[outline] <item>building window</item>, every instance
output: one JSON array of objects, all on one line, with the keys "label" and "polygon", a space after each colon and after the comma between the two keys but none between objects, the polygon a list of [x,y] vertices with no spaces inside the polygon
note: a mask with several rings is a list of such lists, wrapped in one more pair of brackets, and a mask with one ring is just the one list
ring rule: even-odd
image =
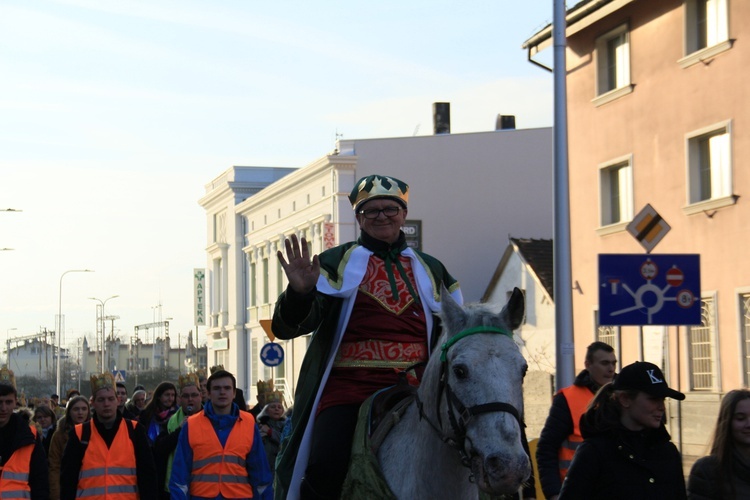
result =
[{"label": "building window", "polygon": [[700,326],[689,327],[688,334],[688,348],[691,390],[700,391],[707,391],[716,389],[716,380],[717,370],[714,344],[716,335],[715,302],[713,298],[701,298],[701,314],[702,322]]},{"label": "building window", "polygon": [[626,87],[630,85],[629,36],[627,25],[623,25],[596,39],[595,47],[597,64],[597,95],[602,95],[617,89]]},{"label": "building window", "polygon": [[262,271],[263,287],[263,291],[262,304],[269,304],[269,282],[270,280],[268,262],[268,258],[264,258],[262,261]]},{"label": "building window", "polygon": [[685,29],[686,35],[686,53],[690,54],[719,44],[728,40],[728,11],[727,0],[687,0],[686,5],[686,25]]},{"label": "building window", "polygon": [[250,306],[257,306],[257,276],[256,263],[254,262],[250,264],[249,294],[250,296]]},{"label": "building window", "polygon": [[632,162],[631,157],[620,159],[612,163],[606,164],[600,167],[600,224],[604,226],[630,221],[633,217],[633,185]]},{"label": "building window", "polygon": [[739,294],[741,321],[742,348],[743,364],[743,371],[744,385],[747,387],[750,383],[750,292]]},{"label": "building window", "polygon": [[725,199],[732,195],[732,170],[730,124],[724,124],[718,127],[707,131],[703,130],[688,136],[687,144],[688,176],[688,203],[693,204],[713,200]]},{"label": "building window", "polygon": [[619,351],[621,331],[620,326],[605,326],[599,324],[599,311],[597,310],[594,317],[595,325],[595,340],[598,341],[603,342],[611,346],[614,350],[616,357],[620,360],[620,355]]}]

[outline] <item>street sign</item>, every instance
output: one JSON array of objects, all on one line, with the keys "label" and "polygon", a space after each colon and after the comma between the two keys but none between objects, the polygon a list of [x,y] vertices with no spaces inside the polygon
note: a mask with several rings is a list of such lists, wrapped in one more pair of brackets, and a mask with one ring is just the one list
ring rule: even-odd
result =
[{"label": "street sign", "polygon": [[269,342],[262,347],[260,353],[261,362],[266,366],[273,367],[279,366],[284,361],[284,351],[281,345],[273,342]]},{"label": "street sign", "polygon": [[126,370],[113,370],[112,373],[114,377],[115,382],[118,383],[125,383],[126,381]]},{"label": "street sign", "polygon": [[636,238],[636,239],[649,253],[654,248],[669,231],[671,227],[656,211],[650,204],[647,204],[633,219],[627,226],[627,231]]},{"label": "street sign", "polygon": [[599,325],[701,325],[700,284],[700,256],[696,254],[599,254]]}]

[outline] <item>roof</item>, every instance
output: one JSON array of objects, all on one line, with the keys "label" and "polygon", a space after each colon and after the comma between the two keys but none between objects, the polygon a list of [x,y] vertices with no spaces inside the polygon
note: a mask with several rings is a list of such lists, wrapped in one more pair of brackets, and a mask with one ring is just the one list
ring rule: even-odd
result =
[{"label": "roof", "polygon": [[537,277],[546,290],[550,297],[554,298],[553,246],[553,240],[549,239],[530,239],[510,238],[513,245],[517,248],[520,255]]},{"label": "roof", "polygon": [[554,301],[553,245],[553,239],[514,238],[509,237],[510,241],[480,302],[487,302],[491,296],[512,255],[516,253],[544,288],[550,298]]}]

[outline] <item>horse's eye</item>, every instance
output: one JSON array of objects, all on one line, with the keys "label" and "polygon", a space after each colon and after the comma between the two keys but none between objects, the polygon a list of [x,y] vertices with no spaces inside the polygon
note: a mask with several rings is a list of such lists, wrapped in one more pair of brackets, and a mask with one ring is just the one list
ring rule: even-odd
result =
[{"label": "horse's eye", "polygon": [[463,379],[467,377],[468,375],[468,369],[465,365],[459,364],[452,367],[453,372],[455,376],[459,379]]}]

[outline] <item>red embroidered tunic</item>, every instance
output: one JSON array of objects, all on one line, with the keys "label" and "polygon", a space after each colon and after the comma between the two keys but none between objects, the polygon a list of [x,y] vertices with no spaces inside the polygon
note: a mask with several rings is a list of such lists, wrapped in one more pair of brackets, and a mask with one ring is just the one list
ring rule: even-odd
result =
[{"label": "red embroidered tunic", "polygon": [[[423,307],[415,301],[395,264],[391,264],[398,293],[397,297],[393,296],[383,259],[370,255],[367,270],[359,287],[353,310],[318,407],[318,413],[328,407],[349,404],[360,404],[376,391],[394,384],[398,381],[398,372],[407,367],[427,359],[427,337],[425,317]],[[399,256],[400,262],[415,291],[416,286],[410,261],[407,257]]]}]

